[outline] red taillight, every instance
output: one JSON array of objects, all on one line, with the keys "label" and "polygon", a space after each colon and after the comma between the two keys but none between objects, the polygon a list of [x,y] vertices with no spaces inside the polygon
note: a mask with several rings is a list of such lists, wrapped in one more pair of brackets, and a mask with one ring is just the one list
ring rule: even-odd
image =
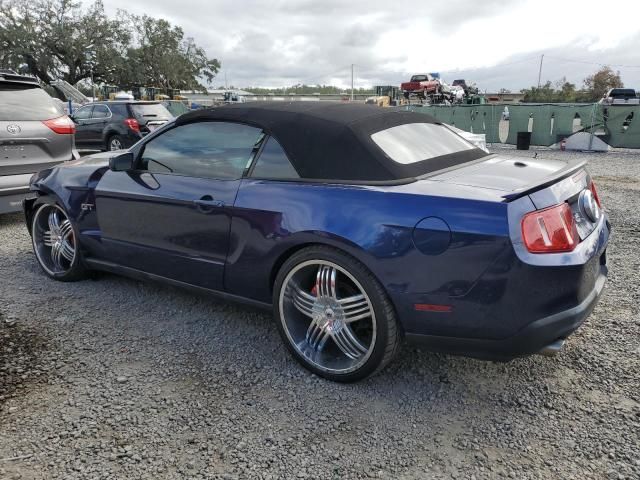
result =
[{"label": "red taillight", "polygon": [[76,130],[74,122],[66,115],[63,116],[43,121],[42,123],[49,128],[54,132],[58,134],[74,134]]},{"label": "red taillight", "polygon": [[140,131],[140,126],[138,122],[135,118],[128,118],[124,120],[125,125],[130,129],[135,132],[139,133]]},{"label": "red taillight", "polygon": [[570,206],[565,203],[548,208],[528,213],[522,218],[522,233],[524,242],[527,249],[533,253],[543,253],[566,252],[574,250],[580,240]]},{"label": "red taillight", "polygon": [[589,188],[593,195],[599,208],[602,208],[601,202],[598,195],[595,184],[593,181],[590,181]]}]

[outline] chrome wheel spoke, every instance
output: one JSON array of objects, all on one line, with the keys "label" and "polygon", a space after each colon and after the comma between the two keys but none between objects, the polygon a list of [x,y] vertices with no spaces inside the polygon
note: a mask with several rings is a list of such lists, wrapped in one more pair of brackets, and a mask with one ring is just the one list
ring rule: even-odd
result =
[{"label": "chrome wheel spoke", "polygon": [[343,310],[344,318],[345,323],[351,323],[371,316],[371,308],[368,299],[363,294],[360,294],[338,300]]},{"label": "chrome wheel spoke", "polygon": [[73,262],[75,251],[74,247],[66,240],[64,240],[61,244],[60,248],[60,252],[62,256],[70,262]]},{"label": "chrome wheel spoke", "polygon": [[51,231],[47,231],[43,233],[43,243],[45,246],[52,247],[53,244],[52,233]]},{"label": "chrome wheel spoke", "polygon": [[71,224],[69,220],[65,219],[60,225],[60,236],[61,236],[63,240],[66,240],[73,235],[73,229]]},{"label": "chrome wheel spoke", "polygon": [[336,282],[337,272],[335,268],[327,265],[321,265],[318,269],[316,277],[316,283],[315,288],[317,297],[327,297],[336,298]]},{"label": "chrome wheel spoke", "polygon": [[314,320],[309,326],[306,336],[306,340],[309,346],[313,349],[317,351],[322,351],[327,341],[331,337],[331,332],[330,328],[322,327],[318,321]]},{"label": "chrome wheel spoke", "polygon": [[56,233],[59,231],[60,227],[59,221],[58,214],[56,210],[52,210],[49,215],[48,218],[49,231],[52,233]]},{"label": "chrome wheel spoke", "polygon": [[293,294],[293,303],[296,308],[302,313],[307,316],[313,318],[315,301],[316,299],[310,294],[305,292],[297,286],[292,286]]},{"label": "chrome wheel spoke", "polygon": [[363,355],[367,352],[367,348],[361,344],[349,326],[346,325],[334,333],[332,338],[340,350],[348,357],[352,359],[356,359]]},{"label": "chrome wheel spoke", "polygon": [[51,250],[51,259],[55,268],[58,270],[62,270],[63,269],[61,261],[62,255],[62,244],[57,242],[52,245]]}]

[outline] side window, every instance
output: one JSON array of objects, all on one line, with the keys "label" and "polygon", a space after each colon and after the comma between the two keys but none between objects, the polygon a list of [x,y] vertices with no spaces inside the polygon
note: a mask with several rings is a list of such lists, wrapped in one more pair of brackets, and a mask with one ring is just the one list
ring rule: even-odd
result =
[{"label": "side window", "polygon": [[89,118],[92,110],[93,106],[86,106],[88,107],[83,107],[76,110],[73,114],[74,118],[78,120],[85,120]]},{"label": "side window", "polygon": [[300,177],[290,162],[283,149],[274,137],[270,137],[267,142],[258,158],[251,174],[252,177],[261,178],[284,179],[294,179]]},{"label": "side window", "polygon": [[126,104],[112,103],[109,107],[112,113],[112,115],[118,115],[124,117],[130,117],[133,115],[129,115]]},{"label": "side window", "polygon": [[103,105],[95,105],[93,109],[92,115],[91,117],[95,119],[99,119],[108,117],[112,114],[111,113],[107,106]]},{"label": "side window", "polygon": [[262,131],[258,128],[240,124],[225,122],[199,122],[176,127],[165,132],[149,141],[145,146],[140,159],[140,168],[155,173],[170,173],[195,177],[223,179],[239,179],[252,160],[253,156],[263,137]]}]

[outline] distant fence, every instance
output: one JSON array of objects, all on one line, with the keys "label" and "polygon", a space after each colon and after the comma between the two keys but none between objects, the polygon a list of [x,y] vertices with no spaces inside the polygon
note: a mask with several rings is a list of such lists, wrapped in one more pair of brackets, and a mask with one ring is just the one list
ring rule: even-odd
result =
[{"label": "distant fence", "polygon": [[501,143],[516,144],[517,132],[531,132],[531,145],[549,146],[578,131],[594,132],[602,140],[614,147],[631,148],[640,148],[640,106],[609,106],[597,104],[492,104],[490,105],[463,105],[455,106],[433,105],[424,106],[416,105],[403,106],[397,108],[428,114],[443,122],[469,132],[486,134],[487,143]]}]

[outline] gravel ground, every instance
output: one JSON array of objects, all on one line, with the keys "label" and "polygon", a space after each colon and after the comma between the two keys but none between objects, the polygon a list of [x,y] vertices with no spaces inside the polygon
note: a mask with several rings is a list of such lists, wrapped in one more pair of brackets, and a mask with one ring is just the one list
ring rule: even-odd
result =
[{"label": "gravel ground", "polygon": [[[337,385],[318,379],[299,367],[286,353],[268,314],[200,297],[179,290],[107,275],[70,285],[48,280],[37,267],[20,215],[0,215],[0,479],[19,479],[328,478],[539,479],[640,479],[640,318],[638,305],[640,270],[640,154],[621,152],[587,155],[602,197],[615,229],[609,249],[611,271],[606,293],[585,326],[569,339],[566,350],[555,359],[538,356],[502,364],[439,355],[408,348],[380,375],[355,385]],[[563,157],[585,155],[539,149],[538,156]],[[512,156],[515,150],[499,147],[500,152]]]}]

